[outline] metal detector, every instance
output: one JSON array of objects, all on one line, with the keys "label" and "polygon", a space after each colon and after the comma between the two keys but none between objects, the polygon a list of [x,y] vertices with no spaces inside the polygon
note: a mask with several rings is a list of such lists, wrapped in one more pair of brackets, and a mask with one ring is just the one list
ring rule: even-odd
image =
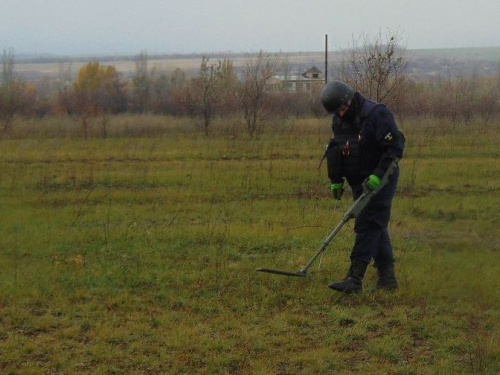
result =
[{"label": "metal detector", "polygon": [[354,218],[366,207],[373,197],[375,195],[387,184],[397,165],[397,158],[391,164],[387,171],[384,175],[379,186],[375,190],[370,190],[364,187],[363,192],[361,195],[346,212],[343,216],[341,220],[333,230],[326,238],[316,253],[303,268],[296,272],[292,272],[266,268],[257,268],[256,271],[280,275],[296,277],[306,277],[307,271],[317,258],[322,254],[333,239],[341,229],[350,219]]}]

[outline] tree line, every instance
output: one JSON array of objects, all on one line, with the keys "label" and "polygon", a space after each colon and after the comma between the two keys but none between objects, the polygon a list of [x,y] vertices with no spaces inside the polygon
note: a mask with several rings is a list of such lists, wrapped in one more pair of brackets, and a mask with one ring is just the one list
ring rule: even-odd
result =
[{"label": "tree line", "polygon": [[[168,74],[149,67],[148,56],[144,51],[135,58],[135,70],[131,79],[124,79],[114,66],[90,62],[81,68],[75,81],[63,84],[45,81],[37,84],[25,81],[15,73],[14,51],[4,49],[2,57],[2,72],[0,86],[0,105],[1,137],[8,135],[15,116],[38,117],[57,114],[66,114],[73,117],[81,124],[83,137],[88,137],[89,123],[100,120],[105,138],[107,122],[112,115],[123,113],[149,113],[178,116],[190,116],[197,119],[203,132],[209,135],[215,118],[232,117],[242,119],[250,136],[258,135],[263,129],[263,119],[276,118],[322,116],[326,115],[318,100],[321,85],[306,91],[273,91],[268,82],[274,76],[289,69],[285,60],[278,55],[259,54],[247,58],[242,66],[236,68],[230,59],[213,61],[208,57],[202,57],[198,74],[190,77],[180,68]],[[399,116],[434,116],[454,121],[469,121],[479,115],[486,121],[498,118],[500,111],[500,65],[495,77],[477,74],[457,76],[450,71],[433,79],[415,80],[409,76],[407,67],[409,60],[397,34],[391,33],[385,36],[380,34],[372,39],[365,36],[353,41],[352,46],[344,52],[341,63],[333,69],[336,78],[343,80],[367,97],[386,104]]]}]

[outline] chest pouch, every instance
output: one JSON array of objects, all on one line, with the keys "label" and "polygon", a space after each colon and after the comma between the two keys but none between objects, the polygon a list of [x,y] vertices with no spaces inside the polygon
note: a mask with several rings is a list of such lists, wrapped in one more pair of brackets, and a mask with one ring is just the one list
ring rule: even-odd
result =
[{"label": "chest pouch", "polygon": [[331,181],[338,181],[342,179],[342,177],[355,177],[360,171],[360,162],[361,158],[360,151],[360,134],[354,134],[350,135],[342,135],[336,136],[326,154],[328,170],[328,176]]}]

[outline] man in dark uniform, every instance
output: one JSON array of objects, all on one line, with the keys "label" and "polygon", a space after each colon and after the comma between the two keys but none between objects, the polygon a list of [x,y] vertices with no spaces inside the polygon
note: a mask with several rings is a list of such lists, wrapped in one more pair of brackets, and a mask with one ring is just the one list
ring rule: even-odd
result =
[{"label": "man in dark uniform", "polygon": [[335,198],[340,200],[343,190],[344,178],[351,188],[354,200],[362,194],[364,189],[374,190],[378,188],[384,175],[393,163],[395,166],[387,184],[373,197],[369,204],[354,220],[355,242],[350,255],[351,266],[344,280],[330,283],[329,288],[346,293],[357,293],[362,291],[362,282],[366,269],[372,258],[378,274],[377,288],[393,290],[398,288],[394,267],[394,255],[388,231],[388,224],[390,219],[392,200],[395,195],[399,173],[397,162],[403,155],[405,139],[403,133],[399,130],[391,113],[384,105],[368,100],[341,81],[334,81],[326,84],[321,94],[321,101],[325,109],[333,115],[332,129],[334,136],[330,141],[326,153],[328,168],[328,176],[331,181],[331,190]]}]

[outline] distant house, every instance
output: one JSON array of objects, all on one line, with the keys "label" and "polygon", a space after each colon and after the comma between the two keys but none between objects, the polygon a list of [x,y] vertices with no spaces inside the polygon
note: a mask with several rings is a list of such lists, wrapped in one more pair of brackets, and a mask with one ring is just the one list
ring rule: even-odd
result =
[{"label": "distant house", "polygon": [[323,72],[314,66],[300,75],[276,75],[267,81],[269,91],[282,92],[310,92],[317,91],[313,88],[321,88],[324,83],[324,76]]},{"label": "distant house", "polygon": [[301,75],[307,79],[314,80],[315,80],[319,79],[324,80],[324,76],[322,71],[321,71],[315,66],[314,66],[308,70],[304,73]]}]

